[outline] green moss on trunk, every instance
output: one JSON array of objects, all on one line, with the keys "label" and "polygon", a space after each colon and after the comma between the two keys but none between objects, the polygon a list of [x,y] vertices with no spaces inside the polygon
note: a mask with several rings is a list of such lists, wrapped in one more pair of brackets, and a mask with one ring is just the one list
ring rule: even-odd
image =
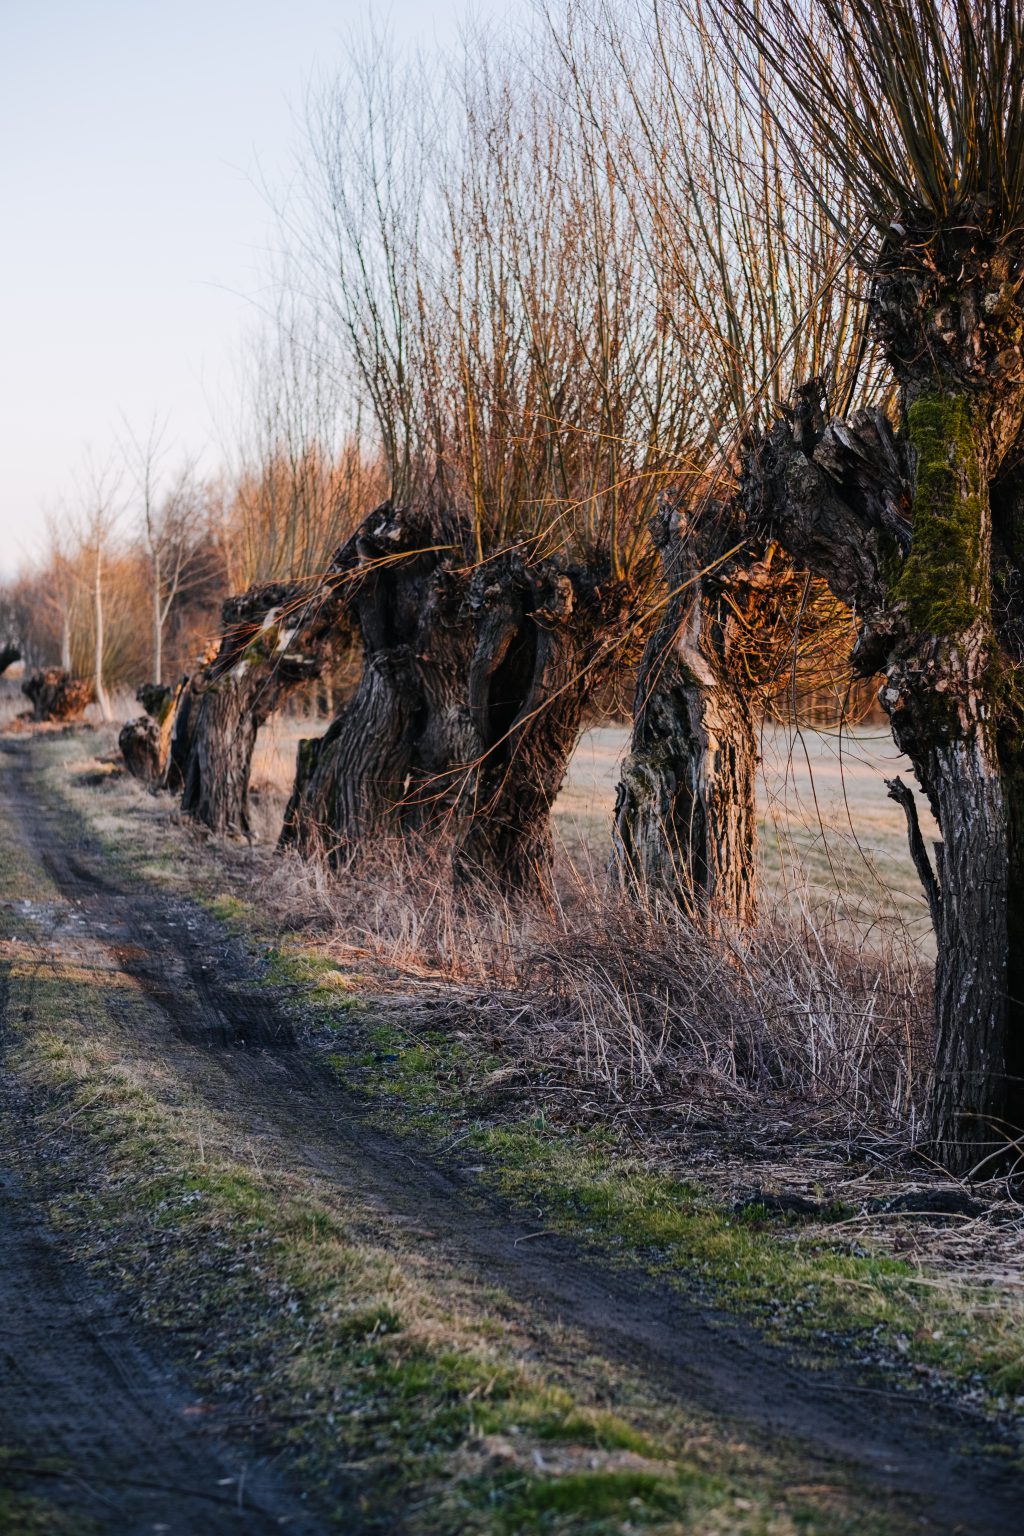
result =
[{"label": "green moss on trunk", "polygon": [[922,397],[909,406],[906,430],[917,456],[916,486],[913,504],[912,547],[891,595],[903,606],[914,629],[939,637],[956,638],[990,617],[990,591],[985,569],[987,495],[982,434],[975,407],[965,396],[934,395]]}]

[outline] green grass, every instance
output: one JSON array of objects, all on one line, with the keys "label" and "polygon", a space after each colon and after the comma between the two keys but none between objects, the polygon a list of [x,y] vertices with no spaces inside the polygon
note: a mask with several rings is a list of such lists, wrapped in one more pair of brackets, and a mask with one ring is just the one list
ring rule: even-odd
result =
[{"label": "green grass", "polygon": [[[697,1185],[651,1168],[606,1124],[588,1130],[550,1122],[543,1111],[515,1120],[481,1118],[475,1088],[497,1064],[493,1056],[474,1058],[465,1043],[428,1033],[411,1041],[390,1023],[352,1032],[350,1052],[335,1050],[333,1064],[347,1083],[383,1105],[381,1120],[396,1130],[441,1144],[454,1135],[483,1162],[481,1177],[521,1208],[542,1209],[544,1222],[600,1251],[619,1264],[632,1265],[756,1321],[770,1335],[849,1361],[851,1346],[874,1358],[882,1354],[910,1380],[916,1365],[966,1387],[983,1389],[992,1408],[1003,1411],[1024,1392],[1024,1307],[1009,1300],[995,1304],[990,1288],[937,1282],[910,1263],[886,1253],[853,1252],[840,1231],[816,1219],[810,1230],[797,1218],[776,1218],[753,1209],[735,1213],[716,1204]],[[827,1214],[839,1221],[846,1213],[837,1206]]]},{"label": "green grass", "polygon": [[4,1536],[99,1536],[98,1526],[92,1521],[70,1516],[47,1497],[25,1492],[16,1485],[21,1483],[60,1482],[64,1467],[54,1458],[0,1444],[0,1533]]},{"label": "green grass", "polygon": [[[554,1494],[535,1465],[532,1447],[588,1448],[597,1456],[629,1455],[669,1469],[652,1481],[634,1478],[627,1506],[637,1529],[668,1530],[691,1509],[732,1505],[738,1487],[760,1518],[785,1505],[782,1469],[740,1472],[725,1442],[712,1469],[691,1461],[679,1440],[680,1416],[663,1417],[652,1432],[592,1399],[587,1381],[527,1360],[505,1340],[510,1303],[492,1312],[446,1272],[422,1280],[376,1232],[366,1233],[373,1217],[338,1191],[308,1179],[254,1170],[243,1138],[147,1056],[145,1035],[109,1011],[102,975],[63,974],[59,955],[26,977],[15,969],[9,980],[16,1018],[30,995],[30,1018],[21,1020],[12,1049],[12,1065],[35,1106],[38,1126],[60,1156],[61,1184],[53,1189],[54,1166],[26,1175],[45,1181],[53,1222],[85,1257],[130,1293],[150,1325],[190,1339],[197,1389],[285,1425],[302,1475],[346,1522],[353,1493],[382,1531],[417,1497],[425,1514],[408,1529],[433,1530],[429,1509],[455,1499],[468,1512],[466,1530],[503,1532],[526,1506],[521,1490],[506,1509],[507,1464],[491,1469],[479,1446],[496,1437],[513,1446],[538,1520],[554,1512],[558,1530],[612,1533],[623,1507],[600,1467],[560,1481]],[[349,1468],[339,1496],[334,1467]],[[734,1529],[755,1532],[757,1525],[743,1520]]]}]

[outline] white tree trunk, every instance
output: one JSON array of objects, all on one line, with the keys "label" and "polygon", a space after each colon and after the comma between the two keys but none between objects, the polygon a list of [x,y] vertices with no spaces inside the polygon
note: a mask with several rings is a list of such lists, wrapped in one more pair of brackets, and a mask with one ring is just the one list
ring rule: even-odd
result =
[{"label": "white tree trunk", "polygon": [[104,620],[102,578],[102,551],[97,547],[95,567],[94,596],[95,630],[95,651],[94,682],[97,705],[104,721],[110,721],[112,717],[110,706],[103,679],[104,631]]},{"label": "white tree trunk", "polygon": [[162,684],[162,634],[163,624],[161,608],[161,566],[159,555],[154,553],[153,562],[153,596],[152,617],[153,633],[152,637],[153,649],[152,680],[157,685]]}]

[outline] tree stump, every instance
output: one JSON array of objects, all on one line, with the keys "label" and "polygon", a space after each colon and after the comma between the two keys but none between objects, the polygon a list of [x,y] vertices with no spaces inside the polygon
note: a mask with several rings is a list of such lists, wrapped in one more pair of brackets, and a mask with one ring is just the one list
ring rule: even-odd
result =
[{"label": "tree stump", "polygon": [[154,787],[163,785],[169,761],[171,738],[178,702],[189,681],[185,677],[175,688],[159,684],[143,684],[137,690],[136,697],[146,711],[145,715],[125,724],[119,733],[118,742],[129,774]]},{"label": "tree stump", "polygon": [[59,668],[48,668],[34,673],[22,683],[22,692],[32,703],[32,719],[37,722],[67,722],[81,719],[87,706],[94,701],[94,690],[91,680],[78,679]]}]

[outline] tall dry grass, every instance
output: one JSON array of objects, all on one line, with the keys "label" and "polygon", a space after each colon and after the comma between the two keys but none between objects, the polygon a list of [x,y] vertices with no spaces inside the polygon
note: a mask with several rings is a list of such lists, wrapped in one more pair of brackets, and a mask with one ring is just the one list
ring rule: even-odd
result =
[{"label": "tall dry grass", "polygon": [[846,1144],[907,1147],[917,1138],[917,1107],[923,1095],[930,996],[930,976],[907,932],[894,923],[868,943],[804,905],[801,913],[768,912],[749,930],[644,909],[622,899],[610,881],[562,862],[554,905],[543,911],[513,907],[497,898],[467,903],[452,890],[443,858],[412,858],[406,845],[395,844],[338,870],[292,858],[282,860],[260,888],[290,927],[315,927],[319,943],[345,970],[372,975],[400,1020],[496,1047],[507,1066],[550,1092],[583,1092],[609,1108],[683,1109],[688,1120],[716,1125],[754,1122],[810,1129]]}]

